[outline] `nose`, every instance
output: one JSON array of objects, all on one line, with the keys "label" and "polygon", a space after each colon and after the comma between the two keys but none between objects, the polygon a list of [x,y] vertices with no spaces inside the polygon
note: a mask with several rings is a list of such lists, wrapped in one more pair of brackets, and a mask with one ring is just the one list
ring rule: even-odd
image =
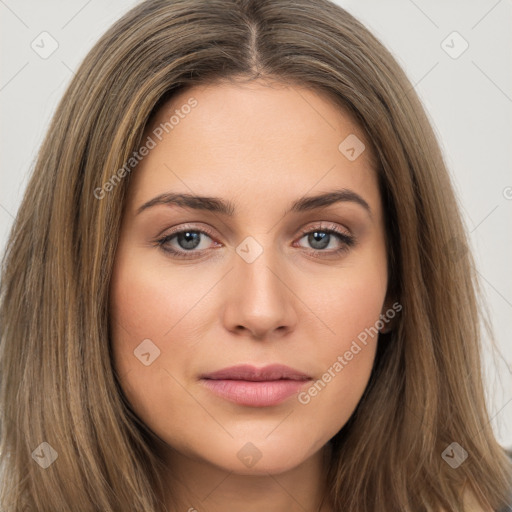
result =
[{"label": "nose", "polygon": [[[258,244],[260,248],[253,242],[241,247],[234,256],[234,267],[228,275],[225,284],[225,298],[223,316],[223,321],[226,329],[239,335],[245,335],[259,340],[272,339],[283,336],[294,330],[298,319],[298,304],[300,304],[293,292],[293,280],[285,261],[277,255],[275,250]],[[253,260],[255,250],[260,254]],[[253,250],[251,257],[246,256]],[[243,248],[250,250],[244,253]]]}]

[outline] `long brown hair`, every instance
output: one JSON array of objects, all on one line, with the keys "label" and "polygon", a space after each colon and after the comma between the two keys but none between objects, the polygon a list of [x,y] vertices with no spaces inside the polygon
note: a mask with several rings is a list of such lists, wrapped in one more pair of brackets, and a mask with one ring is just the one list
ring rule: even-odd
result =
[{"label": "long brown hair", "polygon": [[[393,57],[367,29],[343,9],[325,0],[144,0],[113,25],[88,54],[65,93],[52,120],[11,233],[3,263],[1,288],[0,401],[1,468],[0,506],[9,511],[163,511],[162,461],[153,446],[151,434],[133,413],[122,392],[112,366],[109,341],[109,285],[127,187],[133,170],[125,165],[140,146],[144,128],[154,112],[177,91],[201,83],[271,77],[288,84],[306,86],[328,96],[353,115],[366,134],[378,161],[378,177],[385,209],[391,294],[404,307],[394,330],[379,340],[376,362],[368,386],[354,414],[333,440],[332,458],[328,471],[329,498],[335,510],[369,512],[462,510],[462,489],[469,488],[482,504],[496,509],[504,505],[512,478],[510,464],[492,432],[484,398],[480,358],[480,312],[474,266],[456,201],[439,147],[415,90]],[[455,470],[440,455],[454,441],[464,448],[469,457]]]}]

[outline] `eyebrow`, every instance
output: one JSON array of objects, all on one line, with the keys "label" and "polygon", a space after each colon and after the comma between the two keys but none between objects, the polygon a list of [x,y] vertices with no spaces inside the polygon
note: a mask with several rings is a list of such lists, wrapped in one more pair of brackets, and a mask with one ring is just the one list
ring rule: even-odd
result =
[{"label": "eyebrow", "polygon": [[[184,193],[163,193],[146,202],[139,207],[136,212],[137,215],[146,210],[156,205],[176,205],[183,208],[206,211],[217,213],[232,217],[236,210],[235,205],[230,201],[215,197],[204,196],[200,196]],[[370,206],[360,195],[349,189],[343,188],[313,196],[302,197],[294,202],[286,213],[294,212],[298,213],[321,208],[340,202],[349,202],[357,204],[364,208],[371,217],[372,213]]]}]

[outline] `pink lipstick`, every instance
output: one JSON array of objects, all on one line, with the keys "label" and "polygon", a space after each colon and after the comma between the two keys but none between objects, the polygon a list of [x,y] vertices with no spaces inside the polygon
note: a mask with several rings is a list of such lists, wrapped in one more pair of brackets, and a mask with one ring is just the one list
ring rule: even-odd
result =
[{"label": "pink lipstick", "polygon": [[249,365],[238,365],[202,375],[201,380],[206,387],[215,394],[240,405],[255,407],[265,407],[277,405],[298,392],[312,378],[306,374],[285,365],[273,364],[260,368]]}]

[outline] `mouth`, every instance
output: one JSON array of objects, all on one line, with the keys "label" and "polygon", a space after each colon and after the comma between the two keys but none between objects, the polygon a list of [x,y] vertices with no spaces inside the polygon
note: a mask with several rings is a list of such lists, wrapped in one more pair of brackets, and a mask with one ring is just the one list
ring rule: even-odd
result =
[{"label": "mouth", "polygon": [[308,382],[312,380],[309,375],[289,367],[281,365],[270,365],[260,368],[249,365],[239,365],[202,375],[200,379],[204,386],[216,395],[239,405],[254,407],[267,407],[277,405],[298,392]]}]

